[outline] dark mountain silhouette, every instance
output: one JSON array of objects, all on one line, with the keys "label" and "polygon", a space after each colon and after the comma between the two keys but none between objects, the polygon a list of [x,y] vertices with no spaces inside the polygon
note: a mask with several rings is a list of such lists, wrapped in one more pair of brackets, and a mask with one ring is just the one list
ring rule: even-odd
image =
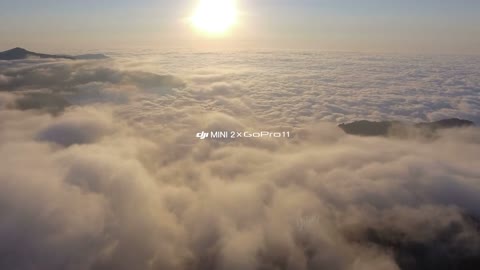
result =
[{"label": "dark mountain silhouette", "polygon": [[342,130],[348,134],[363,136],[394,136],[405,137],[412,133],[412,131],[417,131],[420,135],[431,136],[439,129],[443,129],[474,126],[475,124],[471,121],[456,118],[446,119],[434,122],[426,122],[414,124],[406,123],[398,121],[386,121],[376,122],[364,120],[352,122],[352,123],[338,125]]},{"label": "dark mountain silhouette", "polygon": [[108,59],[108,57],[102,54],[88,54],[75,56],[65,55],[55,55],[38,53],[29,51],[25,49],[17,47],[13,49],[2,52],[0,52],[0,60],[17,60],[28,59],[33,58],[33,59],[37,58],[44,59],[54,59],[83,60],[91,60],[104,59]]},{"label": "dark mountain silhouette", "polygon": [[22,48],[18,47],[7,51],[1,52],[0,53],[0,60],[16,60],[32,58],[40,58],[45,59],[43,58],[64,59],[69,59],[73,60],[75,58],[71,56],[61,55],[54,55],[44,54],[32,52]]},{"label": "dark mountain silhouette", "polygon": [[347,124],[342,124],[338,126],[348,134],[366,136],[386,136],[394,124],[399,122],[382,121],[384,122],[373,122],[365,120],[357,121]]}]

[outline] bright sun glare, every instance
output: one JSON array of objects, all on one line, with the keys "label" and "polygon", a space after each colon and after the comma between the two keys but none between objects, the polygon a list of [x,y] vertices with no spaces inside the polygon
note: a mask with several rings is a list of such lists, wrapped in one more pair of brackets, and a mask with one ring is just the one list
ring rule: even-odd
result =
[{"label": "bright sun glare", "polygon": [[198,29],[207,33],[212,34],[220,34],[224,33],[231,28],[236,21],[237,12],[236,7],[235,0],[200,0],[199,4],[194,14],[191,19],[194,26]]}]

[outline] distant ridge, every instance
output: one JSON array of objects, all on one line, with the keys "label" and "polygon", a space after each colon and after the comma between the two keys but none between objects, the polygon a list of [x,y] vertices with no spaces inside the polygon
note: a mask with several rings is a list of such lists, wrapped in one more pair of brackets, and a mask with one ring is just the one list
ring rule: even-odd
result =
[{"label": "distant ridge", "polygon": [[364,136],[386,136],[390,135],[397,136],[403,136],[407,135],[410,129],[417,129],[423,132],[422,135],[431,135],[439,129],[443,129],[464,127],[468,127],[476,125],[472,121],[455,118],[447,119],[434,122],[426,122],[413,124],[396,121],[388,121],[376,122],[364,120],[354,122],[346,124],[340,124],[339,126],[345,133],[353,135]]},{"label": "distant ridge", "polygon": [[66,55],[57,55],[38,53],[27,50],[23,48],[17,47],[0,53],[0,60],[12,60],[33,59],[37,58],[42,59],[57,59],[80,60],[91,60],[108,59],[109,57],[105,55],[101,54],[90,54],[74,56]]},{"label": "distant ridge", "polygon": [[44,54],[32,52],[22,48],[18,47],[13,49],[2,52],[0,52],[0,60],[16,60],[32,58],[42,58],[42,59],[46,58],[63,59],[67,59],[74,60],[75,58],[71,56],[61,55],[54,55]]}]

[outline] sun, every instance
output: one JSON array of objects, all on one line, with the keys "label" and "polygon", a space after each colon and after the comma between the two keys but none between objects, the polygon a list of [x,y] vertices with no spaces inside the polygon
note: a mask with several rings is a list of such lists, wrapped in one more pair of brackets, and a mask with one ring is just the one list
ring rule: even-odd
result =
[{"label": "sun", "polygon": [[236,22],[237,16],[237,12],[235,0],[200,0],[200,1],[196,10],[191,18],[191,21],[194,27],[204,32],[215,35],[222,34],[228,31]]}]

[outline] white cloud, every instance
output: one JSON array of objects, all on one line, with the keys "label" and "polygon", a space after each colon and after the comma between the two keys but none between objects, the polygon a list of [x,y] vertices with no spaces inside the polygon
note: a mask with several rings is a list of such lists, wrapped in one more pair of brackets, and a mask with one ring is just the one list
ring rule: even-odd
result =
[{"label": "white cloud", "polygon": [[[459,116],[478,121],[479,67],[466,59],[437,59],[376,56],[374,61],[361,55],[291,54],[287,63],[279,54],[244,53],[239,55],[188,55],[180,60],[173,55],[155,56],[166,64],[160,67],[153,61],[128,57],[109,63],[84,62],[80,63],[29,61],[0,65],[0,74],[14,78],[0,86],[5,92],[0,97],[0,269],[208,269],[408,269],[412,260],[434,270],[437,262],[458,265],[480,254],[480,235],[478,228],[480,197],[478,157],[480,150],[480,130],[473,128],[441,131],[437,140],[350,137],[336,127],[335,122],[357,119],[430,119]],[[248,139],[221,141],[198,140],[194,135],[201,130],[289,130],[297,136],[291,139]],[[64,111],[53,115],[38,109],[42,107],[16,109],[10,104],[34,91],[47,89],[70,102]],[[412,244],[430,256],[421,257],[412,251]],[[199,67],[213,64],[208,73]],[[160,69],[176,76],[164,76]]]}]

